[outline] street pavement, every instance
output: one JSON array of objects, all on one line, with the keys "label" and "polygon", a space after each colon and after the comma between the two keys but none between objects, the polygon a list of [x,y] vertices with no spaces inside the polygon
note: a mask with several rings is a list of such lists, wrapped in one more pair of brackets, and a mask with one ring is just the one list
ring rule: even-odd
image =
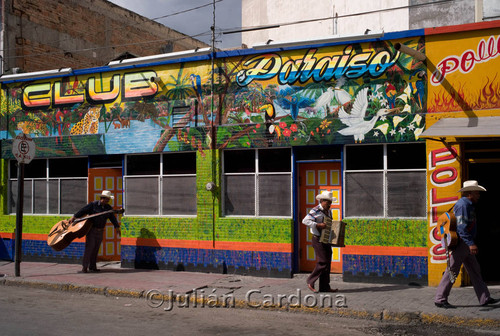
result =
[{"label": "street pavement", "polygon": [[[102,262],[98,264],[99,273],[79,273],[81,265],[37,262],[21,262],[20,267],[20,276],[15,278],[15,262],[0,261],[0,285],[21,286],[100,294],[114,296],[142,297],[149,306],[158,309],[170,310],[179,307],[211,307],[222,304],[231,307],[251,309],[276,309],[326,314],[356,318],[360,318],[409,323],[414,322],[434,324],[447,324],[457,326],[469,326],[500,330],[500,303],[480,307],[472,287],[453,288],[449,300],[456,309],[444,309],[435,307],[433,300],[435,292],[435,287],[403,285],[343,282],[341,274],[331,274],[331,287],[340,289],[335,293],[314,293],[307,289],[306,282],[307,274],[297,274],[292,278],[268,278],[243,275],[170,271],[121,268],[120,262]],[[500,298],[500,285],[489,285],[492,298]]]}]

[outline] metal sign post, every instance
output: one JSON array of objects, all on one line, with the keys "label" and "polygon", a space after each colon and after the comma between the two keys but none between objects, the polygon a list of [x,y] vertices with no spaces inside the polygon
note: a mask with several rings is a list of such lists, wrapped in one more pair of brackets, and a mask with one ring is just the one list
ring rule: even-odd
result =
[{"label": "metal sign post", "polygon": [[22,229],[23,213],[24,181],[24,163],[18,162],[18,170],[17,168],[18,176],[17,201],[16,214],[16,220],[15,243],[15,276],[18,277],[20,276],[20,267],[22,252]]},{"label": "metal sign post", "polygon": [[19,134],[13,141],[12,153],[16,158],[18,162],[18,185],[17,192],[16,215],[15,247],[15,275],[16,277],[20,276],[20,266],[22,254],[22,231],[24,188],[24,165],[29,164],[35,155],[35,145],[32,139],[25,134]]}]

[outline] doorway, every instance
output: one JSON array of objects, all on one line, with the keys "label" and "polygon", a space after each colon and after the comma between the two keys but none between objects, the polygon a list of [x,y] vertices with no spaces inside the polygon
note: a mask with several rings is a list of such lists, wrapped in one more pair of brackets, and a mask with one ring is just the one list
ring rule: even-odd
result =
[{"label": "doorway", "polygon": [[500,238],[500,221],[497,208],[500,203],[500,180],[499,176],[500,168],[500,141],[476,141],[464,143],[464,151],[467,164],[466,171],[467,180],[477,180],[479,184],[485,187],[487,191],[481,193],[481,197],[476,207],[478,225],[476,241],[479,251],[477,258],[481,268],[481,272],[485,281],[498,283],[500,280],[500,269],[498,266],[498,258],[499,254],[497,245]]},{"label": "doorway", "polygon": [[[316,258],[314,250],[312,246],[312,236],[308,227],[302,224],[302,220],[310,210],[319,204],[315,197],[324,190],[332,191],[333,196],[338,200],[331,205],[333,220],[342,220],[342,174],[340,162],[326,162],[322,163],[299,163],[298,167],[299,171],[299,194],[298,198],[299,212],[299,270],[303,272],[309,272],[313,270],[316,264]],[[333,247],[331,270],[332,273],[342,273],[342,261],[341,248],[337,247]]]},{"label": "doorway", "polygon": [[[123,201],[122,168],[90,168],[88,179],[89,183],[88,192],[88,201],[91,202],[99,199],[98,195],[102,193],[103,190],[109,190],[114,195],[114,199],[109,203],[115,210],[123,207]],[[99,250],[98,257],[98,261],[121,261],[121,238],[116,232],[110,221],[108,220],[105,227],[103,241]],[[120,220],[122,215],[116,215],[118,222],[121,226]]]}]

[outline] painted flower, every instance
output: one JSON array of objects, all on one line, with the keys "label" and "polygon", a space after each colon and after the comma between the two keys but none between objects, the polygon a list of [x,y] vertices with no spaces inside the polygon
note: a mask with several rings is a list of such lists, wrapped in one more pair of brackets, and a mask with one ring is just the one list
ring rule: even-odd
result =
[{"label": "painted flower", "polygon": [[261,126],[261,124],[256,124],[256,128],[259,129]]},{"label": "painted flower", "polygon": [[290,130],[294,132],[297,132],[298,130],[298,128],[296,124],[292,124],[290,127]]},{"label": "painted flower", "polygon": [[396,130],[394,129],[393,129],[389,132],[390,134],[390,135],[394,136],[396,134]]},{"label": "painted flower", "polygon": [[283,129],[285,129],[287,126],[288,125],[284,122],[279,122],[279,127]]},{"label": "painted flower", "polygon": [[422,132],[423,132],[424,128],[424,127],[420,128],[419,128],[414,131],[415,140],[416,139],[418,140],[419,137]]},{"label": "painted flower", "polygon": [[287,137],[289,137],[291,134],[291,130],[287,128],[286,127],[283,131],[283,135]]},{"label": "painted flower", "polygon": [[386,135],[388,130],[389,125],[388,123],[384,123],[380,125],[375,128],[376,129],[380,130],[384,135]]},{"label": "painted flower", "polygon": [[407,128],[401,127],[400,127],[398,131],[401,135],[405,133],[406,129]]},{"label": "painted flower", "polygon": [[406,104],[403,110],[402,111],[402,112],[411,113],[411,106],[408,104]]},{"label": "painted flower", "polygon": [[396,129],[396,127],[400,122],[406,118],[406,116],[404,117],[395,116],[393,119],[394,126]]},{"label": "painted flower", "polygon": [[422,119],[422,117],[418,114],[416,114],[412,122],[416,124],[418,126],[419,126]]},{"label": "painted flower", "polygon": [[331,121],[323,120],[320,126],[320,128],[324,130],[324,129],[328,128],[328,126],[332,123]]}]

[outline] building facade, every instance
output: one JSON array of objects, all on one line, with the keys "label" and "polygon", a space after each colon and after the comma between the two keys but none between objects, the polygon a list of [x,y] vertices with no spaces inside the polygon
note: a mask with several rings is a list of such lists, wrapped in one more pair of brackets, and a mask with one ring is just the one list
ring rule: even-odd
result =
[{"label": "building facade", "polygon": [[361,35],[367,32],[389,32],[472,23],[500,19],[500,4],[498,0],[378,0],[371,1],[321,0],[315,1],[313,5],[308,2],[297,0],[291,0],[286,2],[259,0],[242,0],[242,27],[270,27],[266,29],[251,30],[242,32],[242,42],[249,46],[271,40],[275,42],[295,40],[305,40],[334,35],[339,36]]},{"label": "building facade", "polygon": [[[492,192],[487,194],[486,203],[498,201],[493,173],[498,165],[498,134],[487,134],[474,127],[473,141],[440,133],[438,123],[466,118],[480,126],[499,113],[499,85],[500,21],[427,30],[421,29],[366,36],[350,41],[326,40],[216,52],[213,61],[209,50],[112,62],[108,66],[35,77],[2,76],[1,133],[2,142],[0,251],[3,258],[12,258],[18,179],[12,148],[13,139],[20,133],[30,134],[36,144],[36,159],[25,167],[23,248],[23,260],[80,261],[84,243],[78,239],[66,249],[56,253],[45,242],[50,228],[107,188],[115,194],[114,207],[125,207],[125,215],[120,218],[123,237],[115,237],[111,226],[106,232],[100,258],[120,260],[124,267],[221,272],[283,277],[313,269],[315,257],[310,235],[300,221],[316,203],[315,195],[324,189],[332,191],[338,200],[333,206],[334,216],[347,222],[346,247],[333,249],[332,272],[342,273],[344,281],[435,284],[446,264],[436,227],[437,216],[451,207],[463,180],[476,178]],[[494,258],[489,249],[480,261],[484,269],[493,269]],[[401,51],[401,45],[427,56],[424,61]],[[481,240],[493,235],[496,226],[487,223]],[[485,210],[480,221],[488,223],[491,213]],[[499,275],[493,271],[486,280],[498,280]]]}]

